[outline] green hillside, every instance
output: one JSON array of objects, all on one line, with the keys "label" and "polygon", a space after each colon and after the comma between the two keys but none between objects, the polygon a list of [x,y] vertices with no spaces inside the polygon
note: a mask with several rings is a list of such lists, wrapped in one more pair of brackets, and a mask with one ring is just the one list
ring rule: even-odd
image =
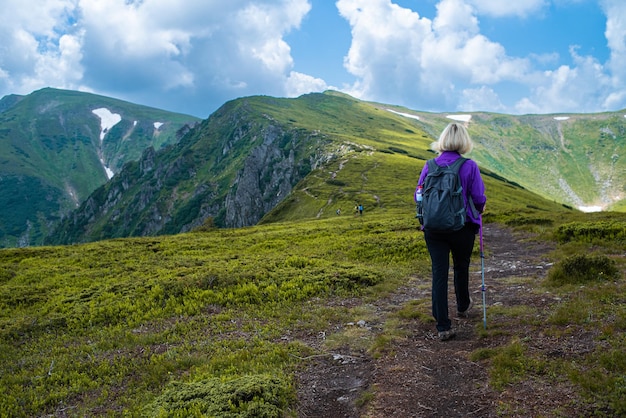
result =
[{"label": "green hillside", "polygon": [[[363,217],[347,213],[317,219],[309,214],[338,189],[323,179],[309,180],[300,187],[309,191],[281,206],[273,216],[287,218],[286,206],[303,213],[305,219],[232,229],[201,228],[195,232],[170,236],[119,239],[80,245],[0,250],[0,416],[70,415],[75,416],[258,416],[273,417],[296,416],[296,375],[313,359],[340,350],[356,356],[378,359],[396,355],[388,351],[394,341],[402,339],[401,321],[422,322],[431,327],[428,299],[399,304],[390,317],[381,318],[373,306],[376,300],[403,289],[411,279],[427,289],[429,285],[429,261],[422,234],[418,232],[411,202],[401,193],[411,195],[409,175],[396,181],[369,182],[362,188],[355,186],[355,197],[380,196],[382,203],[393,196],[408,203],[391,208],[368,200]],[[512,347],[522,347],[532,336],[512,335],[496,324],[483,331],[481,322],[476,319],[474,335],[486,348],[471,354],[492,370],[489,384],[504,393],[516,382],[538,381],[551,386],[568,381],[575,399],[585,399],[579,411],[601,408],[609,417],[626,413],[620,379],[626,371],[622,349],[626,327],[626,286],[622,272],[617,280],[592,282],[588,286],[526,282],[527,292],[546,292],[563,297],[563,303],[554,307],[551,321],[536,320],[532,306],[488,306],[490,319],[528,323],[557,340],[570,338],[571,333],[592,332],[602,322],[602,332],[597,335],[597,348],[580,353],[569,363],[558,357],[542,357],[530,351],[505,357]],[[550,256],[556,263],[574,254],[612,257],[623,272],[626,224],[612,213],[582,215],[485,173],[489,200],[484,222],[498,222],[538,233],[543,240],[559,239],[561,249]],[[418,159],[377,152],[358,168],[342,169],[340,180],[348,185],[379,176],[380,165],[394,171],[386,174],[390,180],[404,169],[418,170]],[[364,319],[384,322],[373,332],[345,325]],[[362,409],[377,396],[376,388],[370,388],[360,396]],[[576,309],[572,298],[585,301],[581,318]],[[500,408],[524,409],[522,404],[500,404]],[[542,412],[553,417],[559,410]]]},{"label": "green hillside", "polygon": [[[304,216],[318,218],[332,216],[337,209],[350,210],[359,200],[371,210],[405,206],[408,194],[399,188],[375,194],[384,184],[415,177],[421,163],[434,155],[427,148],[451,119],[470,120],[468,128],[477,145],[470,156],[478,162],[481,168],[548,199],[584,210],[598,208],[624,211],[626,167],[624,156],[626,121],[621,112],[575,115],[529,115],[519,116],[485,113],[454,114],[421,112],[395,106],[361,101],[340,93],[309,94],[293,99],[253,96],[230,101],[192,130],[188,117],[89,94],[45,88],[28,96],[6,96],[0,103],[0,174],[0,185],[6,192],[0,198],[0,247],[82,242],[118,237],[182,233],[207,223],[222,227],[238,227]],[[118,116],[119,122],[105,127],[106,117]],[[180,146],[163,149],[184,136]],[[117,175],[108,183],[107,169]],[[361,178],[353,179],[351,172],[362,172]]]},{"label": "green hillside", "polygon": [[98,190],[56,230],[49,243],[64,244],[116,237],[149,235],[184,232],[208,222],[219,227],[241,227],[263,222],[309,218],[316,219],[334,216],[337,209],[350,210],[359,201],[370,211],[411,206],[412,191],[424,161],[434,155],[428,148],[433,139],[413,120],[393,113],[378,105],[362,102],[344,95],[328,93],[306,95],[296,99],[279,99],[264,97],[249,97],[228,103],[186,136],[177,146],[158,153],[146,154],[136,165],[130,165],[110,182]]},{"label": "green hillside", "polygon": [[[6,96],[0,104],[0,186],[3,192],[0,198],[0,246],[40,245],[54,223],[70,210],[74,209],[98,187],[105,183],[111,174],[119,172],[125,163],[138,159],[147,147],[159,149],[178,140],[197,118],[141,106],[106,97],[86,93],[46,88],[25,96]],[[113,121],[105,120],[109,114]]]},{"label": "green hillside", "polygon": [[439,114],[412,111],[389,107],[393,110],[418,117],[415,123],[435,138],[453,117],[471,117],[468,128],[476,146],[472,156],[482,166],[545,197],[574,207],[623,211],[626,188],[624,181],[626,177],[626,111],[611,112],[595,114],[579,114],[527,115],[519,116],[479,112],[460,115],[447,113]]},{"label": "green hillside", "polygon": [[550,200],[581,209],[588,207],[621,209],[626,165],[622,159],[626,119],[617,113],[567,116],[547,115],[518,116],[478,113],[458,115],[419,112],[388,105],[361,101],[340,93],[330,91],[323,94],[310,94],[291,99],[256,96],[238,99],[227,103],[186,136],[177,147],[149,154],[98,190],[61,224],[47,241],[54,245],[118,237],[169,234],[188,231],[207,222],[218,227],[238,227],[289,219],[332,217],[338,209],[351,210],[358,202],[373,210],[403,207],[409,203],[411,189],[425,160],[434,156],[428,147],[452,119],[469,119],[469,130],[477,146],[469,156],[477,161],[485,173],[508,179],[510,185],[522,187]]},{"label": "green hillside", "polygon": [[[232,102],[165,153],[146,153],[138,162],[129,164],[117,180],[148,195],[148,186],[154,187],[159,208],[169,206],[166,196],[192,194],[200,184],[228,185],[256,146],[270,147],[270,138],[284,145],[282,149],[313,162],[285,199],[266,213],[257,226],[216,229],[214,216],[188,233],[100,241],[88,244],[0,250],[0,415],[19,416],[59,415],[71,408],[72,415],[275,417],[298,416],[298,375],[317,358],[339,352],[374,362],[397,356],[392,347],[406,338],[403,329],[410,322],[432,327],[428,298],[398,303],[384,316],[373,306],[382,298],[403,293],[406,286],[430,286],[429,257],[414,215],[413,188],[425,160],[434,154],[426,149],[432,139],[410,119],[343,96],[313,95],[295,100],[256,98]],[[512,288],[523,284],[531,294],[548,293],[564,301],[537,319],[534,306],[488,306],[488,313],[498,322],[485,330],[477,319],[472,334],[481,348],[465,355],[488,370],[488,380],[482,383],[503,395],[517,384],[540,381],[545,386],[568,387],[582,412],[601,408],[608,416],[626,412],[621,396],[620,378],[626,371],[620,349],[626,328],[626,310],[618,303],[626,297],[623,274],[626,227],[620,214],[607,212],[588,215],[538,195],[484,167],[488,201],[484,221],[538,234],[530,246],[542,241],[557,242],[557,251],[544,255],[554,261],[554,274],[541,281],[510,277]],[[579,333],[592,333],[602,321],[602,331],[593,335],[594,347],[572,359],[525,350],[533,336],[514,334],[501,324],[518,321],[559,342]],[[131,206],[114,179],[88,200],[96,208],[114,196]],[[365,387],[356,400],[363,415],[380,394],[375,387]],[[572,255],[575,269],[591,272],[569,284]],[[524,411],[524,404],[502,403],[497,409]],[[377,324],[374,330],[351,325],[363,320]],[[351,212],[356,201],[365,205],[363,216]],[[152,176],[149,182],[140,182],[142,170]],[[142,221],[118,211],[116,217]],[[545,416],[558,416],[561,405]],[[341,108],[341,123],[333,122]],[[112,229],[116,219],[105,218]]]},{"label": "green hillside", "polygon": [[[294,191],[294,187],[309,176],[330,176],[329,167],[341,163],[345,157],[347,165],[370,164],[371,157],[393,165],[397,153],[406,166],[432,154],[426,150],[430,140],[407,120],[347,96],[332,94],[311,94],[295,99],[278,99],[263,97],[250,97],[229,102],[191,132],[176,146],[158,153],[147,154],[136,165],[130,165],[110,182],[99,189],[76,211],[62,223],[49,242],[62,244],[114,237],[136,236],[183,232],[209,221],[220,227],[237,227],[254,225]],[[387,207],[405,206],[408,194],[405,189],[383,204]],[[415,166],[402,174],[405,186],[415,181]],[[380,189],[379,179],[373,175],[368,181],[374,182],[373,190]],[[307,209],[315,217],[321,207]]]}]

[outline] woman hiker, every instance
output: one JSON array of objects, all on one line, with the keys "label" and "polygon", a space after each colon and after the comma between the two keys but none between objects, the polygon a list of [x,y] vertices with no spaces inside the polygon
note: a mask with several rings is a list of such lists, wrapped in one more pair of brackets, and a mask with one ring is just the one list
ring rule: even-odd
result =
[{"label": "woman hiker", "polygon": [[[469,293],[469,267],[475,239],[480,227],[480,215],[483,211],[486,203],[485,188],[478,166],[473,160],[467,159],[460,168],[459,176],[464,196],[466,212],[466,222],[461,229],[451,232],[434,231],[424,227],[424,238],[432,261],[432,313],[435,318],[439,339],[443,341],[453,338],[456,334],[448,314],[448,285],[449,255],[452,254],[454,275],[454,286],[456,298],[456,310],[458,316],[466,317],[472,307],[473,303]],[[449,166],[463,155],[470,152],[473,147],[472,141],[465,127],[459,123],[450,123],[442,132],[437,142],[433,143],[432,149],[440,154],[434,159],[437,166]],[[428,172],[428,164],[425,164],[418,182],[418,187],[423,186]],[[474,206],[478,213],[472,211],[472,201]]]}]

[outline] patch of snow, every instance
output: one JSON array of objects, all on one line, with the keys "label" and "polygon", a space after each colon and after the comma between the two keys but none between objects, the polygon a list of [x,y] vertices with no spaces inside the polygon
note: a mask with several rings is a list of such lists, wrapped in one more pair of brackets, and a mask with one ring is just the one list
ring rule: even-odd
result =
[{"label": "patch of snow", "polygon": [[554,117],[554,120],[561,121],[567,120],[571,118],[567,116],[561,116],[559,117]]},{"label": "patch of snow", "polygon": [[[101,128],[100,139],[101,143],[102,143],[108,131],[114,126],[122,120],[121,116],[112,112],[105,108],[100,108],[92,110],[95,115],[99,117],[101,121]],[[106,173],[108,179],[111,179],[113,177],[114,173],[105,163],[104,159],[100,157],[100,161]],[[100,150],[98,154],[102,155],[102,150]]]},{"label": "patch of snow", "polygon": [[108,179],[110,179],[114,176],[114,172],[105,164],[104,160],[100,159],[100,161],[103,167],[104,168]]},{"label": "patch of snow", "polygon": [[392,113],[409,118],[420,120],[419,116],[406,113],[398,112],[391,109],[384,109]]},{"label": "patch of snow", "polygon": [[466,122],[469,122],[471,119],[472,115],[448,115],[447,118],[454,120]]},{"label": "patch of snow", "polygon": [[101,128],[100,139],[102,142],[106,134],[111,128],[121,121],[121,116],[118,114],[111,113],[108,109],[104,108],[93,109],[92,111],[95,115],[99,117],[101,121]]},{"label": "patch of snow", "polygon": [[587,213],[594,212],[600,212],[604,209],[603,208],[602,206],[579,206],[578,209],[583,212]]},{"label": "patch of snow", "polygon": [[154,124],[153,125],[156,130],[158,130],[163,124],[164,123],[158,122],[154,122]]}]

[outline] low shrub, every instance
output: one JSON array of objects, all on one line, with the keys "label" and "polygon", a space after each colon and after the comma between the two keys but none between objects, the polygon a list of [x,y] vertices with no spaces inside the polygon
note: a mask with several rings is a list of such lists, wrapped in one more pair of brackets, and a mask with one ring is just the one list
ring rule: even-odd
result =
[{"label": "low shrub", "polygon": [[550,270],[546,279],[546,284],[556,286],[560,286],[570,284],[582,284],[602,280],[610,280],[617,279],[619,275],[619,270],[617,269],[615,261],[604,255],[597,255],[577,254],[566,258],[555,264]]},{"label": "low shrub", "polygon": [[598,240],[608,240],[612,241],[621,240],[626,240],[626,223],[615,221],[601,221],[597,222],[573,222],[564,224],[558,227],[555,232],[555,236],[558,241],[562,243],[573,241],[578,241],[592,243]]},{"label": "low shrub", "polygon": [[170,384],[168,388],[145,409],[147,416],[163,417],[178,416],[190,416],[249,417],[279,418],[284,416],[284,410],[291,401],[292,396],[290,386],[279,378],[263,375],[251,375],[228,381],[224,381],[219,378],[212,378],[201,381],[185,383],[178,382]]}]

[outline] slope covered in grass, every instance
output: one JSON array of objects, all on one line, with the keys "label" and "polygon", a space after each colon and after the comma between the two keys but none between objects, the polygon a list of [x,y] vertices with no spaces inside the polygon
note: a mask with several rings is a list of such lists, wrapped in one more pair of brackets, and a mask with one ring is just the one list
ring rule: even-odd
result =
[{"label": "slope covered in grass", "polygon": [[[283,220],[254,227],[235,229],[211,229],[173,236],[111,240],[82,245],[1,250],[0,261],[0,415],[31,416],[70,412],[75,415],[127,414],[142,416],[201,414],[228,416],[281,416],[295,413],[294,371],[323,348],[309,343],[320,335],[357,345],[359,350],[379,350],[386,336],[341,339],[344,324],[360,320],[364,310],[339,302],[343,300],[374,300],[397,290],[415,274],[428,286],[429,259],[410,204],[402,208],[386,208],[381,203],[376,210],[366,210],[363,216],[346,214],[296,221]],[[569,226],[588,224],[589,218],[545,200],[485,173],[490,198],[486,220],[524,226],[549,238],[557,227],[569,253],[583,250],[586,240],[593,240],[595,246],[623,244],[623,235],[602,234],[602,225],[615,215],[597,215],[593,237]],[[624,336],[623,318],[613,325],[614,332],[608,338],[616,343]],[[376,171],[380,160],[364,159]],[[396,154],[391,155],[392,167],[401,167]],[[318,186],[323,188],[327,181],[320,178]],[[406,189],[411,194],[408,182],[398,189]]]},{"label": "slope covered in grass", "polygon": [[221,230],[147,239],[124,239],[77,246],[6,250],[0,251],[1,358],[0,413],[16,416],[28,416],[54,412],[63,405],[75,405],[77,414],[121,408],[139,413],[148,405],[157,405],[164,390],[173,390],[171,382],[230,382],[274,376],[279,396],[290,402],[293,398],[291,375],[298,359],[314,353],[312,349],[298,342],[297,333],[319,333],[346,313],[323,305],[329,297],[353,297],[376,289],[393,287],[415,267],[415,255],[424,254],[424,245],[415,239],[415,227],[410,216],[391,221],[383,217],[361,219],[346,217],[324,221],[282,224],[234,230]]}]

